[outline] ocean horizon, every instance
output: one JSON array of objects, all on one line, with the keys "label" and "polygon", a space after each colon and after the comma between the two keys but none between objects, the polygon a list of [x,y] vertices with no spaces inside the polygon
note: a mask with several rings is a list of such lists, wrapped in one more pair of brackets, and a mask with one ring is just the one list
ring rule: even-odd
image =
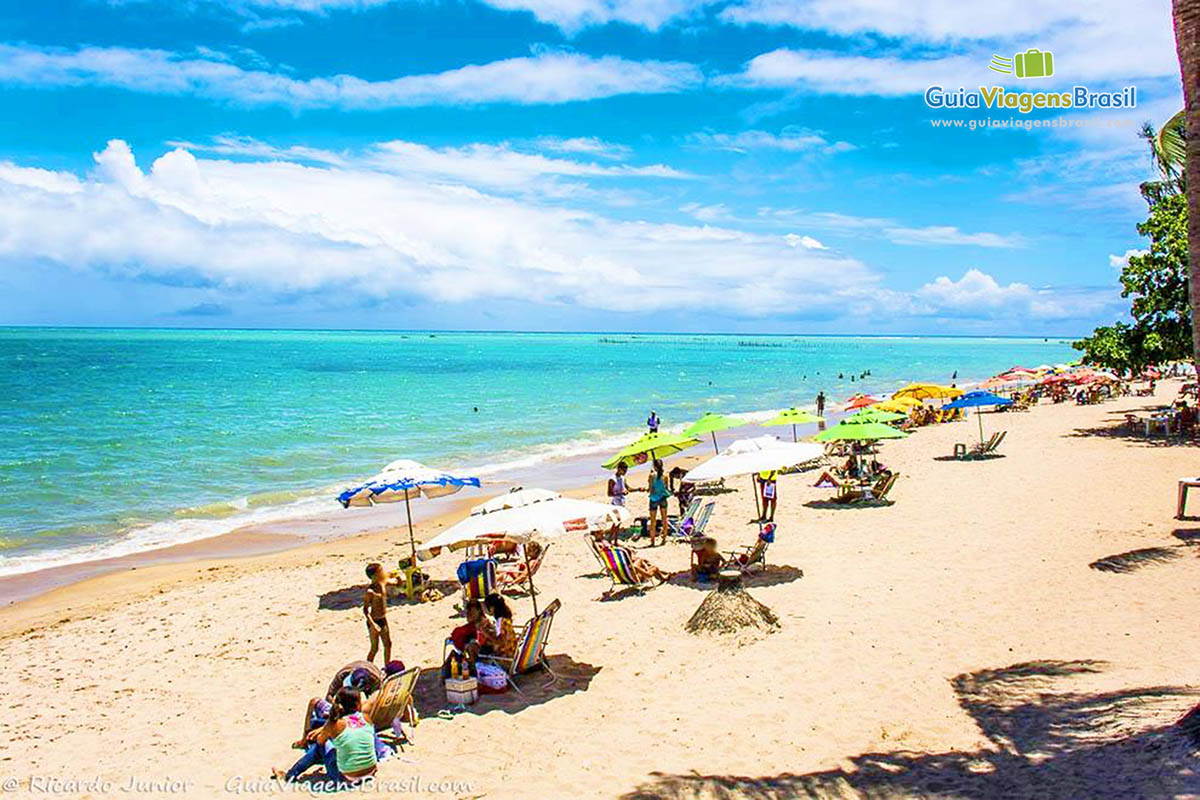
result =
[{"label": "ocean horizon", "polygon": [[1011,366],[1061,363],[1077,358],[1068,337],[609,332],[0,327],[0,389],[12,400],[0,427],[6,445],[0,463],[0,576],[148,550],[212,537],[249,525],[299,520],[336,509],[336,494],[398,458],[409,458],[503,484],[519,478],[529,486],[557,462],[595,454],[594,480],[603,478],[602,458],[642,431],[647,412],[654,408],[669,428],[681,428],[707,411],[746,415],[748,422],[790,405],[812,408],[817,391],[825,391],[831,410],[856,391],[889,392],[912,380],[972,383]]}]

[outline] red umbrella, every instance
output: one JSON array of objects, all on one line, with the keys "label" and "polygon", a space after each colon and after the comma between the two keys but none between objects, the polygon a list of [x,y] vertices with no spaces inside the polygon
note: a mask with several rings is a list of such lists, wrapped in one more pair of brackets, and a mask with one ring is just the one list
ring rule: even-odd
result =
[{"label": "red umbrella", "polygon": [[853,410],[870,406],[881,401],[881,399],[870,395],[856,394],[848,401],[845,407],[846,410]]}]

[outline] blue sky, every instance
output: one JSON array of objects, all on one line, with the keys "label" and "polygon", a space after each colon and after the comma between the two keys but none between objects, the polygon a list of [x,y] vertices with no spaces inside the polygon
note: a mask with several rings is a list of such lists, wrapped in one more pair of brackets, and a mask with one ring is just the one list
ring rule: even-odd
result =
[{"label": "blue sky", "polygon": [[[1122,258],[1144,246],[1133,227],[1146,213],[1136,185],[1152,175],[1138,125],[1167,118],[1182,104],[1168,3],[1105,1],[1058,5],[999,0],[981,8],[949,0],[899,4],[868,0],[51,0],[0,11],[0,323],[37,324],[908,333],[1077,334],[1124,311],[1116,280]],[[1001,85],[1013,90],[1138,89],[1137,109],[1037,111],[1028,118],[1073,120],[1076,127],[1033,130],[934,128],[931,119],[1013,119],[1015,112],[935,111],[922,100],[932,83],[951,89]],[[988,59],[1033,47],[1054,51],[1055,76],[1024,81],[987,70]]]}]

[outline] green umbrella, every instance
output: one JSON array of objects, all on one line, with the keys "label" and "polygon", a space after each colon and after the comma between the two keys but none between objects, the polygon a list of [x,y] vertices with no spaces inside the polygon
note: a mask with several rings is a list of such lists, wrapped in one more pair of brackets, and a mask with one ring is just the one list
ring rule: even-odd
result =
[{"label": "green umbrella", "polygon": [[660,459],[701,443],[698,439],[679,434],[661,433],[646,433],[636,441],[624,448],[602,465],[606,469],[611,469],[622,463],[631,466],[653,459]]},{"label": "green umbrella", "polygon": [[711,412],[707,412],[698,420],[684,430],[683,435],[691,437],[697,437],[707,433],[711,435],[714,451],[719,453],[715,436],[715,432],[743,425],[745,421]]},{"label": "green umbrella", "polygon": [[796,430],[796,425],[816,423],[824,421],[823,418],[799,409],[792,407],[780,413],[775,417],[762,423],[763,426],[768,426],[791,425],[793,430],[793,441],[797,441]]},{"label": "green umbrella", "polygon": [[881,423],[888,423],[907,419],[907,415],[899,413],[886,411],[872,408],[866,408],[846,418],[845,422],[857,424],[870,422]]},{"label": "green umbrella", "polygon": [[896,438],[906,438],[908,434],[890,426],[879,422],[863,422],[859,423],[844,421],[840,424],[832,427],[816,435],[813,440],[819,442],[848,440],[859,441],[865,441]]}]

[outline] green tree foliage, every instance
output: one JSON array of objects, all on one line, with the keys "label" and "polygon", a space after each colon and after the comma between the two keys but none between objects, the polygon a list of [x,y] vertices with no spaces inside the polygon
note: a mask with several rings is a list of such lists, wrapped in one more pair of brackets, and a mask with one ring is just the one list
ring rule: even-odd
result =
[{"label": "green tree foliage", "polygon": [[1150,239],[1149,251],[1143,255],[1130,257],[1121,275],[1122,296],[1131,299],[1132,324],[1122,323],[1097,328],[1091,336],[1074,343],[1076,349],[1084,352],[1084,362],[1121,371],[1130,370],[1136,372],[1149,365],[1180,359],[1189,359],[1192,354],[1192,325],[1188,290],[1189,274],[1187,197],[1182,194],[1169,194],[1152,203],[1148,220],[1138,225],[1138,232]]}]

